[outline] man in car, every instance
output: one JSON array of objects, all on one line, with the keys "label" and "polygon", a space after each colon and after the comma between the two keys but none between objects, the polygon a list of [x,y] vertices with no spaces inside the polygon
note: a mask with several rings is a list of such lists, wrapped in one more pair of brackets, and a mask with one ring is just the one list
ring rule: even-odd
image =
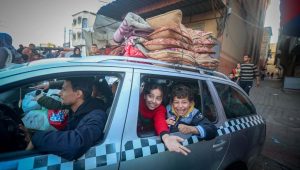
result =
[{"label": "man in car", "polygon": [[[98,104],[97,100],[91,97],[92,92],[92,88],[93,78],[78,77],[72,78],[65,79],[60,95],[62,99],[62,103],[65,105],[69,105],[71,109],[70,117],[66,126],[60,131],[38,131],[34,133],[26,149],[30,150],[34,148],[40,151],[58,155],[66,159],[71,160],[79,158],[82,155],[91,147],[96,144],[99,140],[103,138],[103,132],[107,117],[105,113],[101,109],[101,105]],[[24,127],[20,127],[26,132],[27,131]]]},{"label": "man in car", "polygon": [[199,110],[194,107],[194,100],[192,92],[190,88],[184,85],[177,85],[172,89],[171,98],[171,105],[167,105],[167,123],[170,127],[170,132],[174,132],[178,131],[184,134],[190,134],[197,135],[199,138],[207,140],[212,139],[217,136],[217,128],[206,118],[204,116]]}]

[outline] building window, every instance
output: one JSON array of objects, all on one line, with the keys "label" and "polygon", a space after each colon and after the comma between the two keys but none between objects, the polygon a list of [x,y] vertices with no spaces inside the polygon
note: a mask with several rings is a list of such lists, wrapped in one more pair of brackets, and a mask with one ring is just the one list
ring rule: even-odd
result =
[{"label": "building window", "polygon": [[81,24],[82,18],[80,15],[78,18],[78,24]]},{"label": "building window", "polygon": [[76,33],[73,33],[72,38],[74,40],[76,40]]},{"label": "building window", "polygon": [[87,18],[83,18],[82,23],[82,28],[88,28],[88,22]]},{"label": "building window", "polygon": [[72,25],[75,26],[77,21],[75,20],[77,19],[73,19],[73,21]]},{"label": "building window", "polygon": [[81,32],[77,32],[77,39],[81,39],[82,37],[80,36],[82,36]]}]

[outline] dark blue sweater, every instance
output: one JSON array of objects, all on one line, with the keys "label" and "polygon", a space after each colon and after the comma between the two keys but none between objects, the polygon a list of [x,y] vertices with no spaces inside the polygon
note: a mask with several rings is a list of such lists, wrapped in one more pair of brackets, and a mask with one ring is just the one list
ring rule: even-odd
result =
[{"label": "dark blue sweater", "polygon": [[107,117],[105,112],[101,111],[101,105],[97,101],[93,99],[89,99],[79,107],[75,113],[71,114],[67,125],[64,130],[60,131],[40,131],[35,133],[32,138],[32,142],[35,148],[39,151],[58,155],[66,159],[71,160],[79,158],[82,155],[91,147],[96,144],[99,140],[103,138],[103,132]]}]

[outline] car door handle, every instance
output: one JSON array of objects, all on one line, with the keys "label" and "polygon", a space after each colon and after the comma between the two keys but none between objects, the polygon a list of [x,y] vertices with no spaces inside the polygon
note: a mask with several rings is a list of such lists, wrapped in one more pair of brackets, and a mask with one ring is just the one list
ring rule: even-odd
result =
[{"label": "car door handle", "polygon": [[220,140],[216,142],[217,143],[213,145],[213,148],[217,148],[222,146],[227,143],[226,142],[225,140]]}]

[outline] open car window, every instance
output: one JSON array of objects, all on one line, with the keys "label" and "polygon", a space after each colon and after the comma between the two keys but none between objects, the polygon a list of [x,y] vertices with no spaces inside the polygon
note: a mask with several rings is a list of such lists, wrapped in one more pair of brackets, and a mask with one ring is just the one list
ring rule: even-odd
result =
[{"label": "open car window", "polygon": [[[59,77],[59,75],[55,78],[38,80],[35,78],[28,83],[17,82],[17,85],[11,84],[12,88],[5,88],[9,90],[0,92],[0,117],[1,135],[7,140],[1,140],[0,150],[0,154],[20,151],[24,151],[28,143],[25,139],[23,133],[19,128],[19,124],[22,124],[31,131],[47,131],[52,130],[57,131],[62,130],[68,121],[69,107],[63,104],[60,95],[63,83],[66,78],[70,78],[70,76]],[[111,112],[116,92],[122,81],[122,74],[96,74],[87,76],[94,80],[92,84],[93,88],[92,97],[97,99],[102,110],[107,114],[108,120],[110,123]],[[46,85],[50,85],[49,88],[45,88]],[[110,126],[106,124],[106,129]]]},{"label": "open car window", "polygon": [[[149,75],[145,74],[141,76],[140,85],[140,95],[139,104],[141,104],[141,100],[145,99],[144,98],[144,87],[148,84],[154,83],[159,85],[163,87],[162,105],[167,108],[171,103],[171,92],[173,87],[179,84],[186,85],[191,89],[194,99],[194,107],[200,111],[203,115],[207,117],[209,121],[214,122],[217,120],[217,114],[216,109],[207,86],[206,82],[201,80],[187,78],[173,77],[165,76]],[[153,120],[149,120],[145,121],[141,115],[140,110],[138,116],[137,129],[137,133],[139,137],[148,137],[157,135],[155,129]],[[167,114],[165,114],[165,121],[167,118]],[[150,121],[151,126],[150,124],[146,121]]]}]

